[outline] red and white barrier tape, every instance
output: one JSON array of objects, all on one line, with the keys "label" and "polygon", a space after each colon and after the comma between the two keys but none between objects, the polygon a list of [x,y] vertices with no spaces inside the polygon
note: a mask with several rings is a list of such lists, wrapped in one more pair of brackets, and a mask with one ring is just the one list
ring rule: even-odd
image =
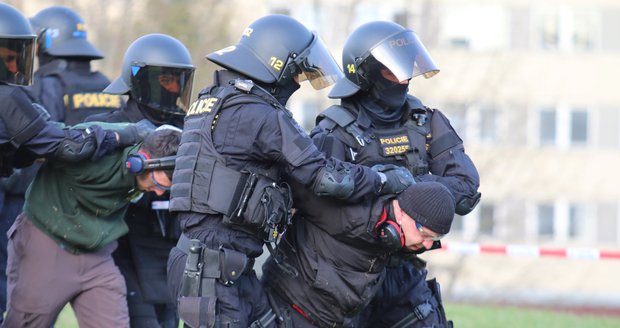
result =
[{"label": "red and white barrier tape", "polygon": [[511,256],[530,257],[555,257],[573,259],[597,260],[606,259],[611,259],[620,260],[620,250],[601,250],[589,248],[561,248],[543,247],[523,245],[482,245],[474,243],[464,243],[453,242],[449,243],[442,243],[442,250],[454,253],[466,255],[485,254],[494,254]]}]

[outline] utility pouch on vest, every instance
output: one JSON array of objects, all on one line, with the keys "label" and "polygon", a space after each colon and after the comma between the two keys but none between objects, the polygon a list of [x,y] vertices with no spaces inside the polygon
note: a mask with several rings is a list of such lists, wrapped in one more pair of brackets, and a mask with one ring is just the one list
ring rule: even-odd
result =
[{"label": "utility pouch on vest", "polygon": [[279,234],[285,226],[289,224],[290,214],[290,210],[292,206],[292,196],[290,188],[287,184],[278,185],[272,180],[255,173],[250,173],[240,197],[234,212],[231,216],[224,216],[224,223],[235,225],[245,230],[256,231],[261,232],[261,237],[267,242],[272,242],[276,240]]}]

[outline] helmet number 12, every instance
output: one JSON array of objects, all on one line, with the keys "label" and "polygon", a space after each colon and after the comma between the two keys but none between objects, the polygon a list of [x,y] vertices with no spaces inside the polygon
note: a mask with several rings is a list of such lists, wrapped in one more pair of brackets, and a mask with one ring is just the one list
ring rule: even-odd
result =
[{"label": "helmet number 12", "polygon": [[283,61],[278,59],[274,56],[273,55],[270,59],[270,65],[275,69],[279,71],[282,69],[283,65]]}]

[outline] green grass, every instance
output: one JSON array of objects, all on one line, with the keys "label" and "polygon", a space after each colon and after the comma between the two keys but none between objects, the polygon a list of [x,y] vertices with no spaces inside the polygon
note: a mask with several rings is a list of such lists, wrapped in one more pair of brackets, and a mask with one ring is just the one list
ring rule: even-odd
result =
[{"label": "green grass", "polygon": [[[517,308],[513,307],[481,305],[447,304],[446,311],[449,318],[454,321],[456,328],[494,328],[498,327],[507,328],[561,328],[593,328],[620,327],[620,317],[613,317],[582,315],[576,315],[562,312]],[[77,322],[71,309],[68,305],[60,315],[58,321],[55,326],[57,328],[78,328]]]},{"label": "green grass", "polygon": [[620,327],[620,317],[582,315],[572,314],[565,312],[561,312],[545,310],[526,309],[501,306],[479,305],[447,304],[446,309],[448,318],[454,321],[456,328],[489,328],[493,327],[512,328],[553,328],[557,327],[568,328],[589,328]]}]

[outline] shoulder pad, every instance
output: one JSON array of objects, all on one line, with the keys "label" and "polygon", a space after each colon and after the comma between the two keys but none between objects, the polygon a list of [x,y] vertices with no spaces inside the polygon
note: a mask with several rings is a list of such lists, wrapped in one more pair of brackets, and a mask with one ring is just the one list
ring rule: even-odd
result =
[{"label": "shoulder pad", "polygon": [[356,118],[347,110],[343,106],[337,105],[332,105],[319,114],[316,119],[316,125],[325,118],[327,118],[336,123],[338,126],[345,127],[354,122],[355,122]]}]

